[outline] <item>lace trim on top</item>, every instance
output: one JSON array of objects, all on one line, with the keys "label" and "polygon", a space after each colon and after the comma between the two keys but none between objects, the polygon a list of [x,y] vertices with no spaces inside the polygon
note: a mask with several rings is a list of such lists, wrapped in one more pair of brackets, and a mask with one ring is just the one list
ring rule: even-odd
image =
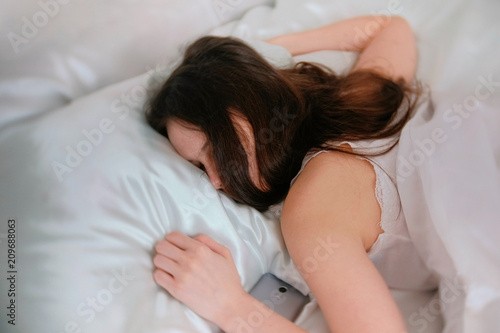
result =
[{"label": "lace trim on top", "polygon": [[400,207],[399,195],[395,186],[388,175],[382,168],[372,161],[368,159],[367,160],[371,163],[374,169],[376,176],[375,195],[381,210],[381,218],[379,224],[383,231],[378,237],[368,253],[370,255],[377,253],[383,246],[384,239],[389,235],[394,233],[394,228],[398,218]]},{"label": "lace trim on top", "polygon": [[[389,235],[392,234],[400,212],[400,201],[396,186],[394,184],[389,176],[377,163],[369,158],[358,156],[358,158],[368,161],[373,167],[376,175],[375,194],[376,198],[381,210],[381,216],[379,224],[383,231],[378,237],[368,253],[369,255],[373,255],[383,248],[384,239]],[[306,164],[313,158],[324,152],[328,152],[328,150],[322,150],[318,151],[313,151],[307,154],[304,159],[301,168],[297,174],[292,180],[290,185],[291,187],[297,178],[303,170]],[[272,206],[271,205],[270,210],[279,217],[282,214],[283,202],[280,203]],[[357,149],[348,142],[343,142],[349,144],[353,149]]]}]

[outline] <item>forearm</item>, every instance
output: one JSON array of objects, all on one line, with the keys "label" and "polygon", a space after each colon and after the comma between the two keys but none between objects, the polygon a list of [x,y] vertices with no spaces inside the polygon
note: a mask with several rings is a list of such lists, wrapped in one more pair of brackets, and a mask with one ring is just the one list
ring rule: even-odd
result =
[{"label": "forearm", "polygon": [[345,20],[331,24],[321,28],[277,37],[267,42],[285,47],[293,56],[323,50],[355,51],[361,53],[351,71],[363,69],[376,71],[380,74],[394,80],[402,79],[407,83],[412,82],[416,71],[417,59],[416,41],[411,28],[407,21],[400,17],[374,16],[364,16]]},{"label": "forearm", "polygon": [[316,29],[284,35],[273,38],[267,41],[270,43],[282,46],[289,50],[293,56],[323,50],[335,50],[360,52],[369,45],[370,42],[393,22],[399,18],[387,16],[363,16],[344,20]]},{"label": "forearm", "polygon": [[306,331],[285,318],[281,316],[265,305],[246,293],[238,302],[238,305],[233,307],[228,311],[226,311],[224,318],[220,318],[219,327],[227,333],[235,333],[251,331],[255,333],[278,332],[305,333]]}]

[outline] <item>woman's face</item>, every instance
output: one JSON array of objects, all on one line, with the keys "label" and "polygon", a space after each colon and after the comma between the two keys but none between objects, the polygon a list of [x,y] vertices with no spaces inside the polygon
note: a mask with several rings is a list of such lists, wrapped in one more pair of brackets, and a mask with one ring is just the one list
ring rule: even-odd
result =
[{"label": "woman's face", "polygon": [[[203,132],[197,128],[186,125],[177,120],[173,119],[166,122],[166,127],[169,139],[172,145],[179,155],[197,167],[205,171],[212,185],[218,190],[224,190],[220,177],[214,163],[211,146]],[[255,142],[252,129],[247,120],[240,117],[233,116],[233,122],[238,130],[238,134],[247,155],[249,166],[249,173],[252,181],[259,189],[263,190],[259,177],[255,148]]]}]

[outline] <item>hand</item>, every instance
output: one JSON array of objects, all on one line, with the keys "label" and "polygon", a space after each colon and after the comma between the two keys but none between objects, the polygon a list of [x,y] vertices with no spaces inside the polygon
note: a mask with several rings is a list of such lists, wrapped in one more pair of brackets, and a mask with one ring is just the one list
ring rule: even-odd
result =
[{"label": "hand", "polygon": [[240,297],[245,297],[246,293],[241,285],[241,280],[229,250],[206,235],[202,235],[192,238],[177,232],[172,232],[166,236],[164,240],[157,243],[156,248],[157,253],[153,260],[157,269],[154,272],[154,278],[157,283],[164,288],[174,297],[183,303],[196,313],[220,326],[230,314],[231,310],[236,308]]}]

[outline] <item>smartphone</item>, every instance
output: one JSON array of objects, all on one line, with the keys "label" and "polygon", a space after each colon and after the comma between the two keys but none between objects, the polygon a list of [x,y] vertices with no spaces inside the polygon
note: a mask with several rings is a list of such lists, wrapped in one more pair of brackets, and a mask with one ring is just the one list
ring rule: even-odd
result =
[{"label": "smartphone", "polygon": [[265,273],[259,280],[255,286],[251,290],[249,294],[279,314],[293,322],[298,316],[304,307],[309,301],[309,297],[303,294],[292,286],[270,273]]}]

